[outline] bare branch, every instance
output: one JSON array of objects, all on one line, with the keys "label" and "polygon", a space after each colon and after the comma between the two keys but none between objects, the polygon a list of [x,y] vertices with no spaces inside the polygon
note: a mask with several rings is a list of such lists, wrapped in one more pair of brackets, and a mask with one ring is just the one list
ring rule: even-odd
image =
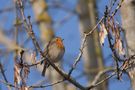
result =
[{"label": "bare branch", "polygon": [[114,73],[110,73],[112,74],[108,76],[104,79],[100,81],[95,84],[88,87],[86,88],[89,90],[101,84],[109,79],[115,75],[116,75],[116,72],[112,72]]},{"label": "bare branch", "polygon": [[57,81],[57,82],[46,85],[42,86],[38,85],[39,86],[29,86],[29,88],[43,88],[51,86],[64,82],[66,80],[62,79],[64,80]]},{"label": "bare branch", "polygon": [[9,82],[8,81],[4,72],[2,64],[0,62],[0,69],[3,77],[5,81],[5,82]]},{"label": "bare branch", "polygon": [[108,72],[110,72],[116,70],[112,68],[108,68],[106,69],[101,71],[96,75],[94,79],[91,83],[91,85],[94,85],[98,82],[102,75],[103,75]]},{"label": "bare branch", "polygon": [[10,87],[13,87],[19,89],[19,87],[17,87],[14,85],[9,83],[2,80],[0,80],[0,82]]}]

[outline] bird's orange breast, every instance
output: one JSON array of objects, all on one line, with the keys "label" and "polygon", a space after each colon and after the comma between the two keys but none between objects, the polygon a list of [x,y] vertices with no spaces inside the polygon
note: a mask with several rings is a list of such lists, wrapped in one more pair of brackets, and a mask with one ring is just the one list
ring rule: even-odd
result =
[{"label": "bird's orange breast", "polygon": [[56,41],[57,44],[59,48],[64,48],[64,46],[62,40],[58,38]]}]

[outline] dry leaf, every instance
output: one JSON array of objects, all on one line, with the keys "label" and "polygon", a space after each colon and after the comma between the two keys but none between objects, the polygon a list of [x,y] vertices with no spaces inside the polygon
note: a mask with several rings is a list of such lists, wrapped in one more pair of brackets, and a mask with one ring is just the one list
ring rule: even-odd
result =
[{"label": "dry leaf", "polygon": [[118,54],[121,55],[125,55],[125,49],[124,51],[122,40],[119,38],[115,40],[115,50],[116,48],[118,50]]},{"label": "dry leaf", "polygon": [[31,58],[32,64],[35,64],[36,62],[36,52],[32,52],[31,54]]},{"label": "dry leaf", "polygon": [[101,22],[99,35],[100,40],[100,44],[103,45],[104,45],[104,42],[107,35],[108,34],[104,24],[102,23]]}]

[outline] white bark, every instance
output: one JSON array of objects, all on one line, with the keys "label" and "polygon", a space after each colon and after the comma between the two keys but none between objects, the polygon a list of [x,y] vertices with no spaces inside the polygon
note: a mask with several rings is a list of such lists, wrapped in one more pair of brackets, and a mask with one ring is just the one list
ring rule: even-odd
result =
[{"label": "white bark", "polygon": [[[123,4],[122,5],[121,10],[122,22],[123,28],[124,28],[126,32],[126,36],[127,44],[129,48],[128,47],[129,56],[133,54],[133,52],[129,49],[135,50],[135,0],[125,0]],[[129,71],[129,73],[131,80],[133,90],[135,90],[135,70],[134,65]],[[135,60],[134,61],[135,63]]]},{"label": "white bark", "polygon": [[[84,67],[86,73],[90,82],[91,82],[96,75],[101,69],[102,71],[104,67],[103,65],[102,56],[101,49],[99,44],[98,35],[97,31],[95,31],[92,35],[88,37],[86,42],[85,47],[83,51]],[[95,0],[80,0],[78,5],[77,10],[79,14],[80,22],[80,28],[81,36],[83,37],[84,32],[89,32],[96,24],[96,7],[95,3],[96,4]],[[105,83],[103,84],[99,87],[97,89],[101,88],[99,89],[101,90],[106,90],[106,86]]]}]

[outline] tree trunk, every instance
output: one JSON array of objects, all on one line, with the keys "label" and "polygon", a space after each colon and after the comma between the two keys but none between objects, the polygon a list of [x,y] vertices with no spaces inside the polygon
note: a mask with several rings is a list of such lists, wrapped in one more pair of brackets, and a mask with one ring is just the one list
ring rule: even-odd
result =
[{"label": "tree trunk", "polygon": [[[134,40],[135,36],[135,0],[125,0],[121,8],[122,23],[123,27],[126,32],[126,37],[128,49],[128,54],[129,56],[133,54],[134,53],[130,50],[135,50],[135,38]],[[130,75],[133,90],[135,90],[135,69],[133,66],[129,71],[129,77]]]},{"label": "tree trunk", "polygon": [[52,23],[51,18],[48,13],[47,10],[47,2],[46,4],[45,0],[31,0],[32,5],[34,12],[36,20],[40,29],[40,33],[41,35],[40,36],[43,43],[46,41],[47,42],[52,38],[54,34],[51,24]]},{"label": "tree trunk", "polygon": [[[98,37],[98,34],[97,29],[92,35],[88,37],[86,42],[85,47],[83,51],[84,67],[85,71],[90,82],[91,82],[99,71],[104,69],[103,61],[102,56],[101,50]],[[96,15],[97,17],[96,10],[96,1],[94,0],[80,0],[78,5],[77,10],[79,14],[80,21],[80,25],[81,37],[83,37],[84,32],[88,32],[95,26],[96,22]],[[99,90],[100,87],[100,90],[106,90],[106,85],[105,83],[103,84],[97,88],[95,89]]]}]

